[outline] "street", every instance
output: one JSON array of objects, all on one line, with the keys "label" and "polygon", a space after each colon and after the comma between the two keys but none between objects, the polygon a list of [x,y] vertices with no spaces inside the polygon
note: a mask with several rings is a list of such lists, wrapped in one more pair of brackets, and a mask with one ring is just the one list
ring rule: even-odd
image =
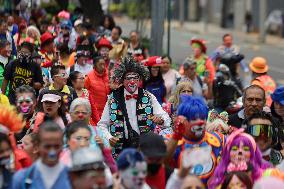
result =
[{"label": "street", "polygon": [[[185,58],[190,54],[191,49],[189,43],[190,39],[194,37],[206,39],[207,43],[207,52],[208,54],[212,53],[215,48],[219,46],[222,42],[222,37],[225,33],[230,31],[213,28],[208,28],[209,31],[206,33],[200,32],[200,24],[193,24],[185,23],[184,27],[180,27],[175,23],[173,23],[171,29],[171,43],[170,54],[173,59],[173,62],[177,64],[181,64]],[[239,33],[232,32],[234,39],[234,43],[241,47],[241,51],[245,56],[245,60],[248,65],[252,57],[258,56],[262,56],[266,58],[268,62],[269,68],[269,74],[275,79],[278,84],[284,85],[284,65],[283,67],[284,59],[284,47],[278,45],[270,44],[259,44],[251,40],[248,40],[247,36],[244,36],[245,34],[240,35]],[[121,18],[115,18],[116,23],[122,27],[123,31],[123,36],[128,36],[130,31],[136,28],[135,21],[123,17]],[[145,34],[150,37],[150,21],[147,21]],[[167,46],[167,34],[165,30],[164,41],[164,52],[166,52]],[[246,77],[246,82],[250,79]]]}]

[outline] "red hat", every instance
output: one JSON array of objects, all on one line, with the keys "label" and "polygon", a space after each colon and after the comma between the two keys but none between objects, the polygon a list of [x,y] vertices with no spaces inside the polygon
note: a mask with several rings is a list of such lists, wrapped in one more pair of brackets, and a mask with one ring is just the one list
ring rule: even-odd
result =
[{"label": "red hat", "polygon": [[190,42],[191,45],[195,43],[199,44],[201,47],[202,52],[205,53],[206,53],[207,49],[206,44],[205,46],[205,41],[202,39],[192,39]]},{"label": "red hat", "polygon": [[50,41],[52,41],[54,38],[50,32],[44,32],[46,33],[42,34],[40,38],[41,44],[42,45],[47,42]]},{"label": "red hat", "polygon": [[160,66],[164,65],[162,63],[162,57],[158,56],[152,56],[142,61],[142,63],[146,66]]},{"label": "red hat", "polygon": [[96,49],[100,49],[102,47],[106,47],[110,49],[111,50],[113,48],[110,42],[111,41],[109,41],[104,37],[102,37],[99,41],[96,47],[98,48]]}]

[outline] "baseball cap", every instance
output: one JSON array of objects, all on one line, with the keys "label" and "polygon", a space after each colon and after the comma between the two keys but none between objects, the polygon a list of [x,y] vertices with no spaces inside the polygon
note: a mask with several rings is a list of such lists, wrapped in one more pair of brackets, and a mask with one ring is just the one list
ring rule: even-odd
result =
[{"label": "baseball cap", "polygon": [[140,149],[145,156],[148,157],[164,157],[166,154],[166,145],[162,136],[159,135],[152,132],[149,132],[140,136]]},{"label": "baseball cap", "polygon": [[185,70],[189,68],[190,65],[196,64],[196,63],[192,57],[188,57],[184,60],[183,65],[183,67]]},{"label": "baseball cap", "polygon": [[57,101],[61,100],[61,96],[54,94],[44,94],[42,98],[41,102],[47,102],[45,101],[54,102],[59,102]]},{"label": "baseball cap", "polygon": [[81,19],[77,19],[74,23],[74,25],[75,27],[81,24],[83,24],[83,21]]},{"label": "baseball cap", "polygon": [[70,169],[71,172],[81,171],[88,170],[104,169],[105,168],[103,155],[102,154],[101,150],[97,149],[95,149],[88,147],[84,147],[86,148],[81,148],[77,150],[72,153],[72,165]]},{"label": "baseball cap", "polygon": [[284,105],[284,86],[281,86],[279,87],[275,90],[273,94],[271,94],[271,96],[272,100],[281,104],[282,105]]}]

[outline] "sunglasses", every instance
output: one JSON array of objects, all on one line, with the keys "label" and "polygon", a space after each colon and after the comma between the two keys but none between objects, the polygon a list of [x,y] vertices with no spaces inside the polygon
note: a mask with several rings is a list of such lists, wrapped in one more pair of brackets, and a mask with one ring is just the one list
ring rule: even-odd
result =
[{"label": "sunglasses", "polygon": [[257,124],[255,125],[249,125],[247,129],[247,133],[248,133],[253,136],[256,137],[262,136],[271,137],[273,133],[273,126],[271,125],[261,124]]},{"label": "sunglasses", "polygon": [[66,73],[62,73],[60,74],[55,75],[53,76],[64,78],[68,78],[68,75]]}]

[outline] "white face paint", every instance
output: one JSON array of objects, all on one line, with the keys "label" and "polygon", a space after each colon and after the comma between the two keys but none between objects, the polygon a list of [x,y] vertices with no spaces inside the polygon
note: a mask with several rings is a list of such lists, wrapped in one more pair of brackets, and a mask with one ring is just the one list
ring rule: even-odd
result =
[{"label": "white face paint", "polygon": [[126,188],[131,189],[142,189],[144,184],[145,184],[145,180],[147,172],[147,166],[146,162],[137,162],[134,167],[130,167],[120,172],[122,181],[122,183]]},{"label": "white face paint", "polygon": [[124,79],[124,86],[126,90],[130,93],[134,93],[138,88],[139,82],[139,78],[140,80],[139,74],[132,72],[128,73],[127,73]]}]

